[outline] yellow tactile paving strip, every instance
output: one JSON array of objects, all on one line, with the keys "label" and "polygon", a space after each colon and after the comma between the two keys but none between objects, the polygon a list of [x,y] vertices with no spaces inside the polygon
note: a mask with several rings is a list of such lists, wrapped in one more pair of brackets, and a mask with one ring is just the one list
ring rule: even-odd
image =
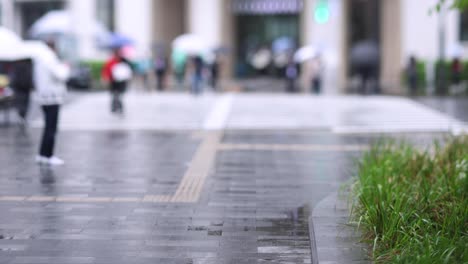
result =
[{"label": "yellow tactile paving strip", "polygon": [[268,151],[321,151],[319,152],[332,151],[344,152],[351,151],[363,151],[369,149],[369,145],[323,145],[301,144],[221,144],[218,149],[221,150],[242,150],[259,151],[263,150]]},{"label": "yellow tactile paving strip", "polygon": [[173,195],[146,195],[142,197],[88,197],[87,195],[77,196],[0,196],[0,202],[47,202],[70,203],[195,203],[199,200],[203,187],[215,160],[217,151],[241,150],[256,151],[319,151],[323,152],[330,151],[346,152],[363,151],[369,149],[369,145],[323,145],[301,144],[221,144],[223,133],[222,131],[206,131],[204,132],[197,132],[194,137],[203,139],[195,154],[176,191]]}]

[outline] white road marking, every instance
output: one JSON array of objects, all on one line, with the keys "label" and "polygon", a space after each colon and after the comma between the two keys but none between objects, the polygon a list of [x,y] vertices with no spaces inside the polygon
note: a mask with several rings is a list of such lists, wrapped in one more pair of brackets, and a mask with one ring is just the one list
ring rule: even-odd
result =
[{"label": "white road marking", "polygon": [[216,102],[210,113],[205,120],[203,124],[203,130],[221,130],[225,128],[227,124],[228,118],[230,114],[234,98],[234,94],[226,94],[219,98]]}]

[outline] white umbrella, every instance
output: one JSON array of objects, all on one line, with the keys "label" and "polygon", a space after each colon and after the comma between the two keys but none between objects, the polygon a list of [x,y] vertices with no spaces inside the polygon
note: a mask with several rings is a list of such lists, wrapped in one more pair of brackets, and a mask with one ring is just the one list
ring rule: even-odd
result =
[{"label": "white umbrella", "polygon": [[21,42],[21,39],[17,34],[10,30],[4,27],[0,27],[0,45],[2,45],[6,43],[17,43]]},{"label": "white umbrella", "polygon": [[451,45],[448,51],[450,57],[455,58],[459,58],[463,56],[464,51],[464,47],[462,45],[458,44],[454,44],[452,45]]},{"label": "white umbrella", "polygon": [[300,63],[304,62],[317,56],[318,54],[318,52],[316,48],[312,46],[304,46],[294,53],[294,61]]},{"label": "white umbrella", "polygon": [[10,30],[4,27],[0,27],[0,60],[7,61],[17,60],[27,58],[28,54],[22,49],[22,41],[20,37]]},{"label": "white umbrella", "polygon": [[263,49],[258,50],[252,57],[250,62],[253,67],[258,70],[262,70],[266,68],[267,68],[270,63],[272,58],[272,54],[270,50],[268,49],[263,48]]},{"label": "white umbrella", "polygon": [[[74,23],[77,23],[79,21],[73,21],[72,16],[68,11],[60,10],[51,11],[46,14],[37,20],[31,27],[29,33],[33,37],[38,37],[42,35],[63,34],[72,33],[74,29]],[[106,39],[111,33],[99,22],[95,21],[92,29],[94,34],[97,39],[102,40]]]},{"label": "white umbrella", "polygon": [[172,46],[173,49],[186,54],[189,55],[201,55],[205,54],[211,50],[211,47],[209,43],[199,36],[198,35],[190,34],[185,34],[178,37],[173,41]]},{"label": "white umbrella", "polygon": [[46,44],[41,41],[25,41],[22,46],[23,50],[29,55],[29,57],[35,60],[39,60],[45,63],[52,63],[56,61],[57,57],[53,50],[50,49]]}]

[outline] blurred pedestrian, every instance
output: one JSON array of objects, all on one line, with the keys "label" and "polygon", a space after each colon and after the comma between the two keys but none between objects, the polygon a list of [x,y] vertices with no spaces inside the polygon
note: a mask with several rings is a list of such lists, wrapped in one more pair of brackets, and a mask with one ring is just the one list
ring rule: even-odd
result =
[{"label": "blurred pedestrian", "polygon": [[455,92],[458,92],[459,90],[463,90],[463,88],[461,88],[462,77],[463,71],[463,67],[462,63],[458,57],[457,57],[453,59],[451,66],[451,72],[452,80],[451,84],[452,84],[451,90]]},{"label": "blurred pedestrian", "polygon": [[311,71],[310,69],[311,74],[311,78],[312,92],[316,94],[320,94],[322,89],[322,82],[324,67],[323,62],[320,55],[318,55],[312,59],[311,64]]},{"label": "blurred pedestrian", "polygon": [[[61,63],[55,53],[54,53],[52,58],[44,59],[36,59],[33,70],[34,84],[37,94],[38,101],[42,108],[44,114],[45,124],[40,147],[39,154],[36,159],[39,164],[56,165],[60,165],[64,164],[64,161],[54,156],[54,149],[56,141],[56,137],[59,118],[60,105],[64,102],[64,98],[66,94],[66,82],[70,74],[69,68],[65,64]],[[52,42],[47,43],[51,50],[56,52],[54,43]]]},{"label": "blurred pedestrian", "polygon": [[204,64],[203,59],[199,56],[195,56],[192,61],[193,63],[192,84],[192,92],[194,95],[198,95],[203,92],[202,91],[202,87],[203,75]]},{"label": "blurred pedestrian", "polygon": [[114,51],[113,55],[105,64],[102,71],[102,79],[107,83],[108,83],[111,94],[111,112],[114,113],[123,114],[124,110],[122,98],[127,88],[128,83],[132,77],[132,65],[121,53],[120,49],[116,48]]},{"label": "blurred pedestrian", "polygon": [[30,94],[34,87],[33,78],[33,63],[31,59],[22,59],[14,62],[10,73],[10,77],[11,81],[10,85],[14,91],[15,95],[15,106],[19,116],[22,124],[26,124],[28,109],[29,111],[30,99]]},{"label": "blurred pedestrian", "polygon": [[296,81],[299,76],[299,71],[298,66],[291,57],[288,62],[285,69],[286,89],[287,92],[292,93],[296,92]]},{"label": "blurred pedestrian", "polygon": [[219,71],[220,65],[219,58],[220,57],[216,56],[214,61],[213,62],[210,66],[211,80],[211,85],[213,89],[213,90],[217,90],[218,81],[219,75]]},{"label": "blurred pedestrian", "polygon": [[167,69],[167,59],[163,56],[157,56],[154,62],[154,66],[156,78],[156,84],[157,84],[156,88],[159,92],[160,91],[164,90],[164,82],[165,76]]},{"label": "blurred pedestrian", "polygon": [[411,96],[416,96],[417,94],[418,82],[417,65],[417,61],[415,57],[411,56],[408,63],[406,71],[407,78],[409,90]]},{"label": "blurred pedestrian", "polygon": [[150,90],[149,84],[148,81],[148,75],[150,71],[151,67],[151,59],[147,58],[141,58],[136,62],[135,67],[135,74],[137,78],[139,84],[141,84],[144,90]]},{"label": "blurred pedestrian", "polygon": [[362,81],[358,92],[362,94],[374,93],[378,93],[380,89],[378,86],[378,76],[380,61],[380,51],[378,46],[376,42],[372,40],[366,40],[355,43],[351,50],[351,60],[352,66]]}]

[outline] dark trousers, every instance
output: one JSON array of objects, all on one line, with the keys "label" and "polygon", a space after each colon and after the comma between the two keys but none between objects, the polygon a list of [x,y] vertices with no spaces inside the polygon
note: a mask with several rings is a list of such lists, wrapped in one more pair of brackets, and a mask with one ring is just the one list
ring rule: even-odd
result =
[{"label": "dark trousers", "polygon": [[286,91],[290,93],[292,93],[296,92],[296,79],[292,78],[286,78]]},{"label": "dark trousers", "polygon": [[201,74],[194,74],[194,76],[192,78],[192,93],[196,95],[200,94],[202,91],[202,78]]},{"label": "dark trousers", "polygon": [[156,75],[157,87],[156,87],[158,91],[162,91],[164,88],[164,71],[156,71]]},{"label": "dark trousers", "polygon": [[40,149],[40,156],[48,157],[49,158],[53,156],[56,136],[58,123],[60,105],[43,105],[42,108],[44,115],[45,121],[45,125],[43,133],[42,138]]},{"label": "dark trousers", "polygon": [[113,82],[111,85],[111,92],[112,98],[111,107],[111,111],[114,113],[123,113],[123,103],[122,99],[124,92],[125,94],[127,83],[125,82]]},{"label": "dark trousers", "polygon": [[314,78],[312,81],[312,89],[313,93],[318,94],[320,94],[321,90],[321,79],[319,78]]},{"label": "dark trousers", "polygon": [[25,119],[27,115],[29,109],[30,99],[30,92],[20,92],[16,91],[15,94],[15,105],[19,115],[21,118]]}]

